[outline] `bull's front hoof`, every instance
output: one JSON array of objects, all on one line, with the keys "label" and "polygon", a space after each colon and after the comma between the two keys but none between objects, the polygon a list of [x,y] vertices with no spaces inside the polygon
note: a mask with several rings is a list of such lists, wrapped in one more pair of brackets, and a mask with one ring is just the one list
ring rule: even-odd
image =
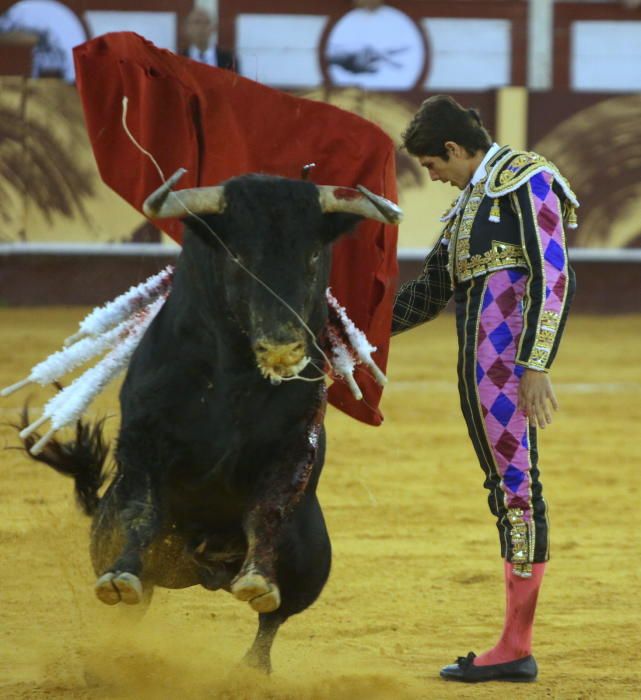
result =
[{"label": "bull's front hoof", "polygon": [[135,605],[140,603],[143,598],[143,589],[139,578],[133,574],[126,572],[119,573],[109,572],[99,578],[95,585],[95,591],[96,595],[100,601],[108,605],[114,605],[120,602],[130,605]]},{"label": "bull's front hoof", "polygon": [[281,601],[280,593],[278,587],[272,585],[271,589],[267,593],[257,596],[249,601],[251,607],[258,613],[267,613],[275,611],[280,607]]},{"label": "bull's front hoof", "polygon": [[232,594],[239,600],[244,601],[248,601],[251,607],[256,611],[260,613],[266,613],[275,611],[280,605],[281,601],[279,589],[276,585],[268,581],[265,577],[258,573],[253,572],[242,575],[233,582],[231,589]]}]

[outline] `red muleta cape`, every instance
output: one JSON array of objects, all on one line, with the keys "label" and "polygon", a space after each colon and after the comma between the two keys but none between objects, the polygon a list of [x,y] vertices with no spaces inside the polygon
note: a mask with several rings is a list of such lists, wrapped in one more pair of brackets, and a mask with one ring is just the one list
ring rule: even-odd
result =
[{"label": "red muleta cape", "polygon": [[[102,180],[140,212],[144,199],[162,183],[154,166],[133,144],[122,127],[122,98],[128,97],[127,124],[136,140],[153,155],[167,177],[180,167],[188,169],[177,188],[214,185],[235,176],[257,171],[298,179],[303,164],[317,163],[311,178],[318,184],[349,186],[361,185],[396,202],[395,148],[391,139],[373,123],[328,104],[294,97],[242,77],[229,71],[213,68],[160,49],[135,33],[108,33],[74,48],[77,82],[89,135]],[[334,245],[331,278],[332,291],[356,325],[379,350],[373,356],[382,370],[386,369],[397,267],[396,256],[397,227],[364,220],[353,235],[344,237]],[[383,392],[370,375],[358,367],[355,377],[365,397],[357,402],[343,381],[334,382],[329,391],[329,401],[336,407],[362,422],[378,426],[384,419],[378,407]],[[176,241],[181,243],[182,223],[168,218],[158,224]]]}]

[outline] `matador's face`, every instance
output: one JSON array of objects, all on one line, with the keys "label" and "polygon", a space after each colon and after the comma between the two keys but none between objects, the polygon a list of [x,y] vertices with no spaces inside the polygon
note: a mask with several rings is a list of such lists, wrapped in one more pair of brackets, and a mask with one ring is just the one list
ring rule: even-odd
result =
[{"label": "matador's face", "polygon": [[424,155],[417,157],[418,162],[427,169],[432,181],[439,181],[450,184],[462,190],[466,187],[473,175],[483,154],[479,158],[472,156],[461,146],[453,142],[446,142],[447,160],[439,156]]}]

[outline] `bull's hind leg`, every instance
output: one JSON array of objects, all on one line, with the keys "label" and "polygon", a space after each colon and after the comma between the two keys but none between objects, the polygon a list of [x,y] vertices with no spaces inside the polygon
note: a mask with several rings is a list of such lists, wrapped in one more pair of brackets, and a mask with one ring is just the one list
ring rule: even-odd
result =
[{"label": "bull's hind leg", "polygon": [[[109,605],[114,605],[120,602],[130,605],[140,604],[146,597],[142,576],[143,560],[144,553],[161,532],[162,524],[159,504],[149,474],[137,473],[135,486],[130,483],[121,475],[114,484],[113,503],[118,511],[110,517],[112,529],[107,538],[106,548],[113,551],[116,544],[121,546],[111,555],[117,557],[98,579],[95,585],[95,592],[99,600]],[[99,524],[94,530],[99,531]],[[100,558],[104,560],[104,553]]]}]

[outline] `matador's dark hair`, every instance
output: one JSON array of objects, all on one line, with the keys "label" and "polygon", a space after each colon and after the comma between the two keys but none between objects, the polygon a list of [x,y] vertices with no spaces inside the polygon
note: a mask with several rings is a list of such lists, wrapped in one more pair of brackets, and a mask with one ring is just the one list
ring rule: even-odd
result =
[{"label": "matador's dark hair", "polygon": [[464,108],[449,95],[435,95],[425,100],[402,135],[403,145],[410,154],[416,156],[438,156],[447,161],[449,157],[444,145],[448,141],[452,141],[463,147],[470,155],[474,155],[478,150],[487,151],[492,143],[491,137],[483,125],[478,110]]}]

